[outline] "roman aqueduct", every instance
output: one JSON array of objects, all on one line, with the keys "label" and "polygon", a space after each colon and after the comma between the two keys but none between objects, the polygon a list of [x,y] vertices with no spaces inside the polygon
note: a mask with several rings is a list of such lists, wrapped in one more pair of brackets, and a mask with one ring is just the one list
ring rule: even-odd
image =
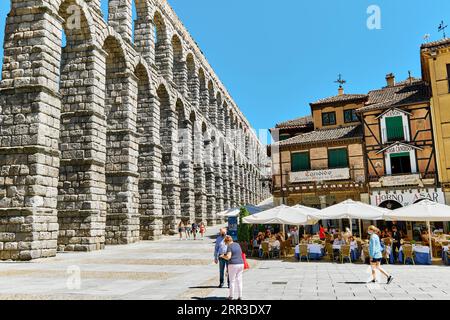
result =
[{"label": "roman aqueduct", "polygon": [[[241,204],[255,204],[270,195],[262,170],[267,161],[264,149],[250,125],[212,69],[198,47],[167,2],[160,0],[110,0],[107,20],[103,16],[99,0],[12,0],[6,26],[0,100],[0,259],[25,260],[54,256],[58,250],[77,251],[98,250],[109,244],[124,244],[153,239],[176,231],[178,221],[204,221],[211,225],[223,221],[216,213]],[[137,19],[133,20],[132,5],[136,7]]]}]

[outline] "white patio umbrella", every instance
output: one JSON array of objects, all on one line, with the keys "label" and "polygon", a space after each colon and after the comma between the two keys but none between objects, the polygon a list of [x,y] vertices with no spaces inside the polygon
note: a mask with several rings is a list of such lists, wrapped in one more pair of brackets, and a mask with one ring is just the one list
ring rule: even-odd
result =
[{"label": "white patio umbrella", "polygon": [[[241,207],[234,207],[236,208],[231,208],[222,212],[221,212],[216,215],[223,217],[234,217],[239,216]],[[255,214],[260,212],[264,210],[262,209],[252,205],[248,205],[244,207],[249,211],[250,214]]]},{"label": "white patio umbrella", "polygon": [[[340,203],[321,210],[318,214],[319,219],[337,219],[335,220],[344,219],[349,219],[351,225],[351,219],[366,220],[384,220],[384,214],[388,212],[388,210],[370,205],[365,203],[354,201],[350,199]],[[361,224],[359,224],[359,231],[361,237]]]},{"label": "white patio umbrella", "polygon": [[430,254],[432,254],[431,222],[446,222],[450,221],[450,206],[445,205],[437,203],[427,199],[428,200],[423,200],[415,204],[388,212],[384,215],[386,220],[405,221],[425,221],[427,224],[429,235]]},{"label": "white patio umbrella", "polygon": [[315,224],[318,220],[310,214],[310,212],[302,209],[291,207],[284,205],[282,205],[277,207],[249,216],[243,219],[243,222],[247,224],[269,224],[292,225],[300,225]]}]

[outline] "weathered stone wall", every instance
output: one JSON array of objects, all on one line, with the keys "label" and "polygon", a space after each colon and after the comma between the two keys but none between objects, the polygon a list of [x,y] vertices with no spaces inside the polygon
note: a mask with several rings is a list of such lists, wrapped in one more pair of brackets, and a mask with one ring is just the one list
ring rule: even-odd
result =
[{"label": "weathered stone wall", "polygon": [[[165,0],[134,0],[137,13],[133,36],[132,0],[109,0],[109,13],[106,22],[100,9],[100,0],[11,0],[12,6],[6,22],[4,60],[0,90],[0,259],[26,260],[54,256],[57,251],[89,251],[103,249],[106,244],[124,244],[157,238],[163,234],[176,233],[179,221],[218,223],[223,220],[216,213],[237,205],[260,202],[270,195],[260,168],[266,163],[265,151],[246,120],[191,37]],[[63,31],[67,42],[63,48]]]}]

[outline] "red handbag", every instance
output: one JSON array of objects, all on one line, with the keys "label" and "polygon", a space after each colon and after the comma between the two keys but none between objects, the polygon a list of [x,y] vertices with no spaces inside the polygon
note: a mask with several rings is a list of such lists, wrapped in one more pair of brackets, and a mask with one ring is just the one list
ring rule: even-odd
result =
[{"label": "red handbag", "polygon": [[246,258],[246,254],[244,253],[242,253],[242,257],[244,264],[244,270],[246,270],[250,269],[250,267],[248,263]]}]

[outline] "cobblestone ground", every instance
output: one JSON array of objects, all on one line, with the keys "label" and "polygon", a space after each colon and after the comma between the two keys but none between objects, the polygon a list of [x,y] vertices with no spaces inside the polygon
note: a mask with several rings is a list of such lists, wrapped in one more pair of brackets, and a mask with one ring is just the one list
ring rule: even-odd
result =
[{"label": "cobblestone ground", "polygon": [[[11,299],[176,299],[222,299],[227,296],[228,289],[217,289],[218,279],[218,267],[212,263],[213,240],[212,235],[217,233],[219,227],[209,228],[206,240],[188,241],[181,241],[174,237],[169,237],[153,242],[143,242],[126,246],[109,246],[103,251],[88,253],[60,253],[56,258],[44,259],[31,262],[0,262],[0,300]],[[370,275],[368,266],[359,264],[334,264],[326,262],[316,263],[267,260],[263,261],[250,260],[252,268],[244,274],[244,299],[251,300],[302,299],[368,299],[373,300],[390,299],[404,299],[429,300],[450,299],[450,268],[443,266],[417,266],[389,265],[384,268],[395,276],[394,282],[388,286],[384,284],[384,278],[380,284],[370,285],[366,283]],[[76,282],[79,271],[81,282]]]},{"label": "cobblestone ground", "polygon": [[[244,276],[244,299],[259,300],[278,300],[283,299],[294,300],[347,300],[351,299],[374,300],[394,300],[398,299],[417,300],[450,300],[450,268],[443,266],[409,266],[397,265],[383,266],[386,270],[394,275],[395,279],[389,286],[385,284],[387,279],[380,277],[380,283],[372,285],[366,283],[370,277],[370,269],[368,265],[356,264],[342,264],[323,262],[318,263],[270,261],[262,261]],[[216,290],[212,296],[219,294]]]}]

